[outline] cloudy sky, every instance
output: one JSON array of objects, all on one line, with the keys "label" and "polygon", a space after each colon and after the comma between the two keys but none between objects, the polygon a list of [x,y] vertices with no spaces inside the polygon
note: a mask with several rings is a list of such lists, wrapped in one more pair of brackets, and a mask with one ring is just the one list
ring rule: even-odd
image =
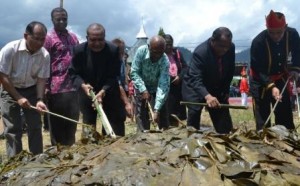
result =
[{"label": "cloudy sky", "polygon": [[[175,45],[187,47],[191,50],[197,45],[208,38],[214,29],[220,26],[225,26],[231,29],[234,37],[233,39],[238,49],[242,50],[250,46],[252,38],[265,28],[265,17],[271,9],[283,12],[286,16],[287,23],[298,30],[300,29],[299,0],[195,0],[64,0],[64,8],[69,12],[69,24],[68,28],[74,32],[84,41],[86,28],[90,23],[97,22],[102,24],[106,29],[106,39],[110,40],[116,37],[120,37],[124,39],[128,46],[132,46],[136,40],[136,36],[139,31],[142,19],[147,36],[150,37],[158,33],[159,28],[162,27],[166,33],[173,34]],[[48,28],[52,28],[50,16],[51,10],[60,5],[60,0],[1,0],[0,13],[0,44],[2,45],[12,40],[18,39],[22,37],[27,24],[33,20],[42,21]]]}]

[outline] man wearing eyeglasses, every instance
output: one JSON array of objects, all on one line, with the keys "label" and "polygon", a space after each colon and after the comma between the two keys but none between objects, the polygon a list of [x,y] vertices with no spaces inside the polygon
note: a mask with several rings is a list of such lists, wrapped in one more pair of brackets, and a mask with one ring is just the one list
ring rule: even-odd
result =
[{"label": "man wearing eyeglasses", "polygon": [[43,152],[43,146],[41,126],[42,126],[40,114],[36,110],[31,108],[35,106],[37,110],[41,112],[48,109],[47,108],[43,101],[46,81],[49,77],[50,71],[50,57],[48,52],[43,46],[46,36],[47,30],[44,24],[39,22],[34,21],[27,25],[24,35],[24,39],[13,41],[3,47],[0,53],[0,80],[3,87],[0,100],[4,126],[5,126],[4,133],[6,140],[6,149],[8,157],[11,157],[19,153],[23,150],[22,145],[22,120],[20,112],[22,107],[28,127],[27,131],[28,135],[29,150],[34,154],[38,154]]},{"label": "man wearing eyeglasses", "polygon": [[118,77],[120,74],[120,66],[121,66],[119,54],[119,48],[113,44],[105,40],[105,29],[101,24],[93,23],[87,27],[87,41],[76,46],[74,50],[74,54],[72,59],[72,63],[69,72],[74,84],[79,90],[80,102],[80,109],[82,113],[84,123],[91,124],[95,127],[96,125],[96,118],[97,114],[92,105],[93,103],[90,96],[90,90],[94,91],[96,95],[96,99],[98,102],[103,104],[103,108],[115,134],[119,136],[125,136],[125,128],[124,123],[126,116],[122,110],[124,106],[120,97],[120,93],[118,81]]},{"label": "man wearing eyeglasses", "polygon": [[290,96],[287,90],[283,88],[289,77],[297,81],[300,68],[300,41],[298,32],[293,28],[287,26],[284,14],[271,10],[269,14],[266,18],[266,29],[257,35],[252,42],[251,49],[251,58],[250,87],[250,91],[254,99],[253,105],[254,109],[254,114],[256,122],[256,129],[260,130],[264,127],[270,127],[270,120],[266,123],[271,111],[270,108],[270,104],[274,105],[278,101],[274,114],[275,114],[275,123],[282,125],[289,129],[295,129],[293,118],[292,109],[290,101]]},{"label": "man wearing eyeglasses", "polygon": [[[50,111],[67,117],[72,119],[78,121],[79,117],[79,107],[77,90],[73,84],[70,76],[68,73],[68,69],[71,63],[73,47],[79,44],[79,42],[76,35],[68,30],[67,31],[68,15],[67,11],[63,8],[58,7],[53,9],[51,12],[51,18],[54,28],[49,32],[48,32],[44,46],[48,51],[51,57],[51,70],[50,77],[47,84],[46,91],[48,106]],[[75,136],[77,125],[73,122],[54,116],[47,116],[43,122],[48,121],[48,125],[50,132],[51,141],[52,145],[60,144],[63,145],[71,145],[75,143]]]}]

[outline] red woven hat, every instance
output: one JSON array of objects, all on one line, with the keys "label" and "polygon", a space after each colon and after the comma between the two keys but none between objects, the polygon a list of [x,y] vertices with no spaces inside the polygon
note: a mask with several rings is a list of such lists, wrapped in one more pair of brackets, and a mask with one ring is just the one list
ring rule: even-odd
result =
[{"label": "red woven hat", "polygon": [[280,13],[275,13],[272,9],[269,14],[266,18],[266,24],[267,28],[282,28],[286,26],[285,16],[284,15]]}]

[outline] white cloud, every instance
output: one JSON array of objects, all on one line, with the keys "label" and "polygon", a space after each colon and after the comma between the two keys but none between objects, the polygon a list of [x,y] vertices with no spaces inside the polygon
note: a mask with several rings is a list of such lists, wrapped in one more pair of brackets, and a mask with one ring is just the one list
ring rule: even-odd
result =
[{"label": "white cloud", "polygon": [[[148,37],[155,35],[162,26],[164,31],[173,35],[176,44],[182,45],[191,49],[201,42],[207,39],[215,28],[221,26],[226,26],[232,30],[234,39],[237,46],[245,47],[249,47],[252,39],[261,31],[265,28],[265,17],[271,9],[285,13],[287,21],[289,25],[298,29],[300,28],[298,8],[295,4],[299,4],[297,0],[287,0],[283,1],[269,0],[191,0],[184,1],[180,0],[109,0],[64,0],[64,6],[67,10],[69,14],[69,28],[73,30],[84,42],[86,27],[93,22],[99,22],[105,26],[107,34],[107,39],[110,40],[116,37],[121,37],[126,41],[129,46],[134,44],[136,35],[140,28],[141,18],[143,15],[144,21],[144,27]],[[53,8],[59,6],[61,0],[1,0],[0,14],[2,26],[0,28],[0,42],[5,43],[22,37],[25,27],[30,21],[34,20],[43,21],[49,28],[53,25],[50,20],[50,13]]]}]

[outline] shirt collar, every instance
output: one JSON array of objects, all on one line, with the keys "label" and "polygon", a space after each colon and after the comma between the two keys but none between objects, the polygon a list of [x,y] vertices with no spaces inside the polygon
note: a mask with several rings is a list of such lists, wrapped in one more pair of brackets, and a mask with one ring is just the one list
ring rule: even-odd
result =
[{"label": "shirt collar", "polygon": [[21,38],[19,49],[17,50],[22,51],[27,51],[26,42],[27,41],[23,38],[22,40]]},{"label": "shirt collar", "polygon": [[[17,50],[21,51],[25,51],[29,53],[30,53],[26,46],[26,41],[23,37],[23,39],[21,39],[19,49]],[[32,55],[38,54],[42,52],[42,48],[40,49],[36,52],[33,54]]]},{"label": "shirt collar", "polygon": [[148,49],[145,57],[146,59],[150,59],[150,50]]},{"label": "shirt collar", "polygon": [[56,31],[54,28],[53,31],[54,32],[59,36],[67,36],[68,34],[68,30],[62,32],[60,31]]}]

